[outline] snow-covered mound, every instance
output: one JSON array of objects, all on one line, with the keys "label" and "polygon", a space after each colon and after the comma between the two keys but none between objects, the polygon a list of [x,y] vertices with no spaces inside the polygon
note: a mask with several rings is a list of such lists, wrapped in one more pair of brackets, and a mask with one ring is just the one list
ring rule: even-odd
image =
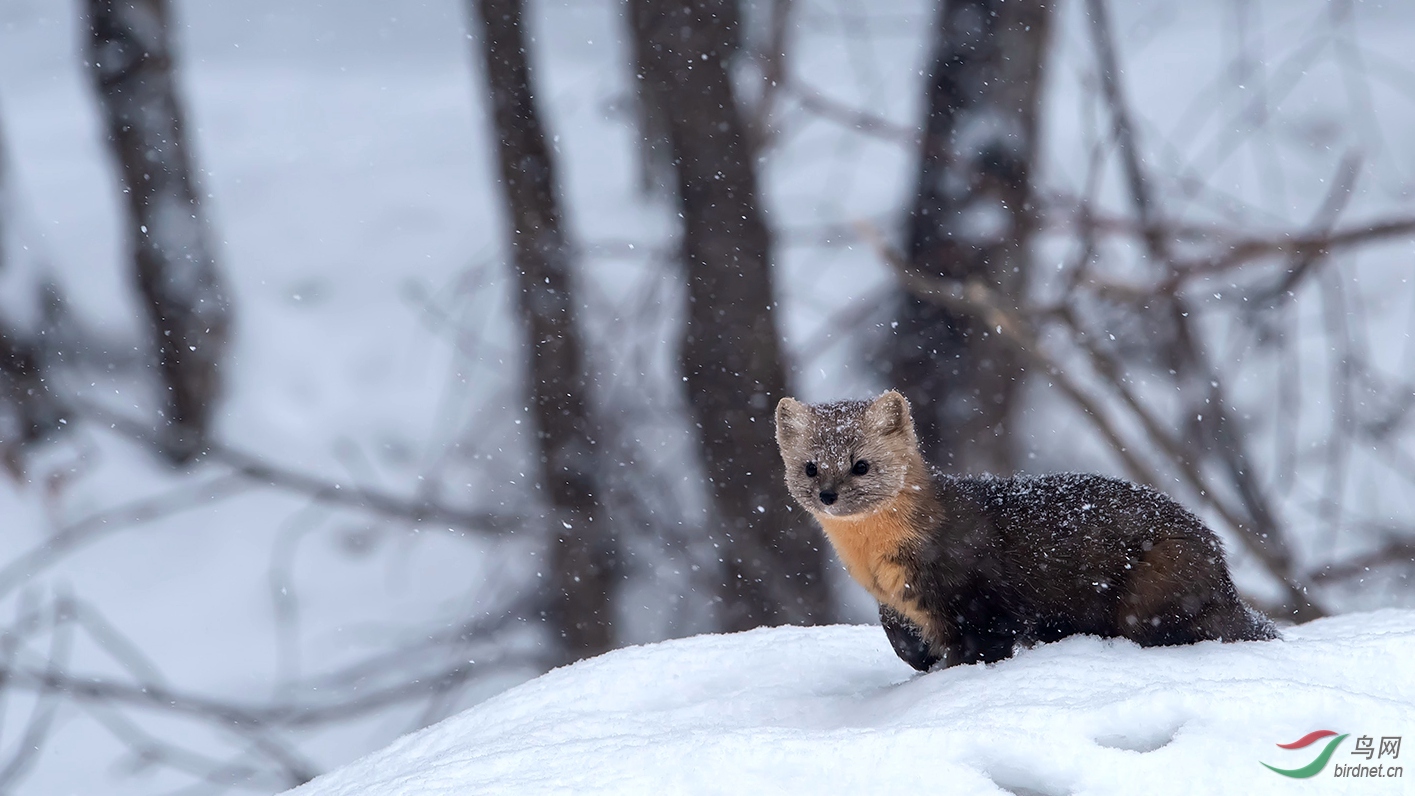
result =
[{"label": "snow-covered mound", "polygon": [[[704,636],[618,651],[556,670],[291,792],[300,796],[392,796],[499,793],[750,793],[1125,794],[1353,792],[1364,794],[1415,793],[1415,771],[1382,780],[1334,776],[1351,764],[1415,767],[1415,748],[1371,759],[1352,754],[1360,737],[1401,737],[1415,747],[1415,611],[1340,616],[1287,630],[1282,641],[1143,649],[1126,642],[1079,637],[1021,652],[1011,660],[917,675],[893,656],[879,627],[777,628],[723,636]],[[1333,739],[1325,738],[1293,751],[1280,749],[1318,729],[1347,735],[1312,783],[1281,776],[1261,764],[1296,770],[1312,762]]]}]

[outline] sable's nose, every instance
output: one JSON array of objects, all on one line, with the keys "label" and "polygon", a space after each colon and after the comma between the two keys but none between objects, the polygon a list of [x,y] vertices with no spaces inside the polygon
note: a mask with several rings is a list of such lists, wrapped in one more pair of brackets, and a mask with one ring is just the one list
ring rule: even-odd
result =
[{"label": "sable's nose", "polygon": [[823,491],[819,493],[819,497],[822,503],[826,505],[830,505],[837,501],[838,494],[834,491]]}]

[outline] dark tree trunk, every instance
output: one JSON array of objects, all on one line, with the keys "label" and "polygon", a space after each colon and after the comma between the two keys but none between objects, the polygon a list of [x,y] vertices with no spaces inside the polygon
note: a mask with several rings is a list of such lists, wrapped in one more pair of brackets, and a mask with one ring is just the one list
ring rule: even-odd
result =
[{"label": "dark tree trunk", "polygon": [[24,472],[25,452],[31,445],[48,437],[60,429],[60,421],[64,414],[62,405],[51,390],[41,349],[33,338],[28,337],[6,319],[0,317],[0,456],[8,470],[18,479]]},{"label": "dark tree trunk", "polygon": [[193,172],[181,107],[176,91],[166,0],[86,0],[90,40],[90,71],[96,83],[111,146],[119,162],[128,203],[127,223],[139,291],[145,300],[165,391],[165,412],[169,424],[166,451],[174,460],[185,461],[200,453],[207,439],[212,414],[221,390],[220,364],[225,352],[230,316],[228,297],[213,254]]},{"label": "dark tree trunk", "polygon": [[[919,271],[958,280],[981,280],[1004,295],[1020,300],[1029,268],[1030,243],[1035,225],[1030,179],[1036,154],[1042,70],[1052,12],[1049,0],[945,0],[940,9],[919,178],[908,238],[908,256]],[[1022,377],[1019,359],[976,321],[915,297],[903,296],[889,358],[892,381],[912,402],[918,431],[927,458],[951,470],[1007,473],[1014,469],[1011,422]]]},{"label": "dark tree trunk", "polygon": [[578,328],[570,270],[572,256],[562,225],[553,162],[536,109],[530,79],[521,0],[472,0],[472,15],[483,42],[482,51],[518,292],[518,307],[529,349],[529,387],[541,469],[538,476],[551,505],[555,548],[553,625],[563,638],[568,659],[593,655],[614,647],[613,600],[618,576],[614,538],[596,500],[597,439],[587,403],[589,385]]},{"label": "dark tree trunk", "polygon": [[671,194],[675,171],[672,162],[672,147],[661,105],[655,99],[655,92],[642,80],[634,80],[635,89],[634,104],[636,128],[639,140],[637,149],[640,193],[646,196],[663,196]]},{"label": "dark tree trunk", "polygon": [[[64,408],[52,389],[52,374],[48,373],[48,351],[44,343],[46,329],[10,316],[0,307],[0,458],[17,480],[22,476],[27,449],[33,444],[48,437],[59,429]],[[46,289],[6,272],[16,266],[6,260],[12,250],[9,224],[15,200],[11,193],[8,178],[8,156],[3,135],[0,135],[0,284],[7,290],[23,290],[32,295],[9,297],[8,306],[17,301],[33,301],[35,317],[46,315]]]},{"label": "dark tree trunk", "polygon": [[833,618],[832,601],[823,581],[825,560],[815,528],[788,512],[772,428],[773,404],[788,391],[775,321],[769,235],[757,202],[757,183],[725,60],[737,50],[735,0],[629,0],[639,77],[666,120],[676,172],[677,191],[684,222],[682,244],[688,279],[688,318],[680,360],[716,514],[721,524],[723,626],[731,631],[765,624],[827,622]]}]

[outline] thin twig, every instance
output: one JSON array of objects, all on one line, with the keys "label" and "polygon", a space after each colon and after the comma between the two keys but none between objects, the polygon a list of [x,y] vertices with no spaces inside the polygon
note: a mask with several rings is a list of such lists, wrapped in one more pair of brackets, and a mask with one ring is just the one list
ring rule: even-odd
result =
[{"label": "thin twig", "polygon": [[1106,439],[1112,450],[1121,460],[1132,479],[1151,485],[1161,484],[1160,475],[1137,456],[1099,404],[1066,374],[1062,368],[1042,353],[1025,321],[1018,315],[1006,310],[992,291],[978,281],[965,283],[917,273],[904,257],[887,244],[872,226],[862,225],[861,236],[873,245],[881,258],[892,267],[909,292],[948,308],[977,318],[1051,379],[1053,384],[1077,405]]},{"label": "thin twig", "polygon": [[[32,768],[49,737],[59,705],[58,695],[50,689],[37,689],[36,700],[25,729],[10,758],[0,768],[0,792],[6,792]],[[72,626],[72,612],[67,600],[60,596],[51,606],[51,624],[50,649],[44,670],[51,675],[61,672],[67,667],[73,639]]]},{"label": "thin twig", "polygon": [[1312,581],[1326,583],[1346,581],[1367,575],[1375,568],[1399,564],[1408,565],[1415,565],[1415,541],[1399,540],[1390,542],[1375,551],[1341,562],[1332,563],[1312,572],[1308,576]]},{"label": "thin twig", "polygon": [[[862,226],[862,236],[871,241],[882,258],[891,265],[910,293],[980,320],[1037,367],[1080,408],[1102,434],[1135,480],[1158,487],[1161,483],[1158,473],[1139,459],[1098,402],[1076,384],[1061,365],[1042,352],[1035,336],[1023,319],[1024,313],[1006,307],[995,293],[979,281],[961,282],[918,273],[871,228]],[[1326,615],[1311,600],[1299,576],[1293,573],[1284,551],[1266,539],[1220,500],[1206,484],[1191,461],[1181,455],[1173,461],[1187,477],[1191,486],[1234,530],[1243,544],[1284,586],[1291,596],[1297,616],[1303,620]],[[1157,423],[1129,393],[1121,389],[1149,434],[1159,430]],[[1164,434],[1157,441],[1163,446]]]},{"label": "thin twig", "polygon": [[1114,138],[1119,151],[1127,182],[1147,246],[1151,251],[1162,252],[1165,246],[1161,231],[1162,225],[1158,218],[1149,183],[1141,166],[1138,147],[1131,114],[1120,84],[1120,71],[1106,0],[1086,0],[1100,70],[1102,90],[1111,112]]},{"label": "thin twig", "polygon": [[802,108],[812,114],[839,124],[849,129],[896,143],[912,146],[921,145],[924,131],[891,121],[883,117],[851,106],[831,98],[798,80],[792,80],[785,86],[786,91],[795,98]]},{"label": "thin twig", "polygon": [[[213,441],[207,448],[203,458],[227,466],[244,478],[271,487],[307,496],[317,502],[353,508],[409,522],[443,526],[476,533],[496,533],[525,527],[525,517],[494,512],[467,511],[432,502],[405,498],[378,490],[331,481],[273,464],[259,456]],[[160,439],[143,424],[86,401],[79,406],[81,413],[128,437],[149,445],[159,444]]]},{"label": "thin twig", "polygon": [[233,474],[226,474],[195,485],[186,485],[137,501],[90,515],[62,528],[44,541],[0,567],[0,598],[66,557],[110,533],[196,508],[205,507],[213,502],[250,490],[247,478]]}]

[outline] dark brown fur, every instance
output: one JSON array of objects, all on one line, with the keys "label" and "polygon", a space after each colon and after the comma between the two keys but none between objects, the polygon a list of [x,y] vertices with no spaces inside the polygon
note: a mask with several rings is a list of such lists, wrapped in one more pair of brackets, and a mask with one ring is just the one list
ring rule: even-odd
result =
[{"label": "dark brown fur", "polygon": [[[931,471],[919,455],[906,400],[892,390],[873,402],[845,402],[812,407],[784,398],[777,410],[778,438],[792,496],[817,518],[852,575],[880,601],[882,623],[900,657],[917,668],[1002,660],[1019,644],[1052,641],[1077,633],[1128,638],[1144,646],[1275,638],[1274,626],[1242,603],[1232,584],[1219,540],[1198,518],[1155,490],[1104,476],[1071,474],[1008,478],[959,478]],[[870,463],[863,476],[851,470],[862,458]],[[812,463],[816,476],[806,476],[805,463]]]}]

